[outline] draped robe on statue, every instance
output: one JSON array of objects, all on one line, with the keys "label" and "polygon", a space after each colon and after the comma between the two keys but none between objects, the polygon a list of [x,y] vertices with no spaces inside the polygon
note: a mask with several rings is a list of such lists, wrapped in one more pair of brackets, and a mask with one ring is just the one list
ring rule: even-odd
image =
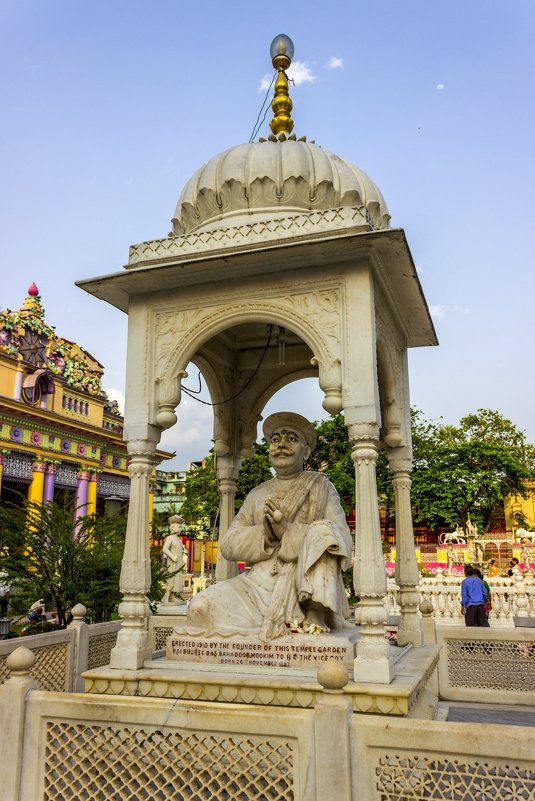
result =
[{"label": "draped robe on statue", "polygon": [[[247,562],[252,567],[245,573],[210,587],[189,601],[187,633],[208,636],[256,635],[265,640],[288,634],[288,626],[302,623],[305,618],[304,604],[308,601],[319,603],[327,610],[327,625],[332,628],[344,628],[344,619],[349,618],[349,609],[341,573],[349,564],[352,553],[352,540],[336,489],[324,474],[306,470],[289,486],[274,478],[251,491],[229,529],[220,537],[220,552],[227,560]],[[264,525],[264,507],[267,497],[275,501],[287,525],[281,541],[273,537],[267,541]]]}]

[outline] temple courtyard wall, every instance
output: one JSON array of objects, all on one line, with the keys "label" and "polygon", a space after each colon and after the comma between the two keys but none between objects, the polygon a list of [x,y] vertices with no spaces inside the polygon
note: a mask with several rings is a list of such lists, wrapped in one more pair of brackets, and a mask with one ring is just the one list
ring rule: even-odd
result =
[{"label": "temple courtyard wall", "polygon": [[[3,760],[0,801],[63,801],[69,799],[148,799],[235,800],[266,799],[379,801],[494,798],[535,799],[535,708],[535,628],[479,629],[436,624],[430,613],[423,616],[424,646],[393,647],[395,679],[388,685],[354,682],[345,666],[331,662],[301,668],[249,667],[171,662],[158,649],[140,671],[114,670],[107,664],[119,624],[86,625],[79,616],[67,631],[1,643],[0,719],[3,733]],[[452,722],[460,709],[471,722]]]}]

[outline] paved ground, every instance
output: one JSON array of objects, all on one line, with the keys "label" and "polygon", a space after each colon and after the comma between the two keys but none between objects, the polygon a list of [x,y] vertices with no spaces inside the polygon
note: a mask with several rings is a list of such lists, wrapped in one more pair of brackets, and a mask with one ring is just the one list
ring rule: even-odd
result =
[{"label": "paved ground", "polygon": [[535,708],[522,706],[500,706],[480,704],[472,704],[450,703],[447,715],[447,720],[454,722],[473,722],[535,727]]}]

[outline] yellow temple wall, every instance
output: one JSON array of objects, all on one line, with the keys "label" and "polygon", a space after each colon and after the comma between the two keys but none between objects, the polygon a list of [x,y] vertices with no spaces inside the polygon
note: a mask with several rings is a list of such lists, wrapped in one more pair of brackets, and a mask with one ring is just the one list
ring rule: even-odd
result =
[{"label": "yellow temple wall", "polygon": [[504,505],[505,509],[505,517],[507,529],[517,528],[518,524],[514,516],[520,514],[525,517],[528,528],[535,528],[535,480],[527,481],[528,491],[528,498],[523,498],[520,496],[511,496],[507,498]]},{"label": "yellow temple wall", "polygon": [[15,380],[17,369],[17,363],[11,358],[2,357],[0,359],[0,395],[10,398],[14,398]]}]

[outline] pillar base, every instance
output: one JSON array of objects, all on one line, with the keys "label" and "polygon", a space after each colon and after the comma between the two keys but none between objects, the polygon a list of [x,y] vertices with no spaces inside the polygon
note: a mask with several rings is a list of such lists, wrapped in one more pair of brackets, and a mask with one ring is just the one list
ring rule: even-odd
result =
[{"label": "pillar base", "polygon": [[134,670],[138,670],[142,668],[145,661],[152,659],[152,651],[149,644],[148,637],[148,632],[144,631],[141,635],[137,632],[130,632],[124,628],[119,631],[116,645],[112,650],[110,656],[110,666],[115,669]]},{"label": "pillar base", "polygon": [[361,682],[381,684],[390,684],[394,676],[394,667],[391,657],[381,657],[377,659],[370,660],[357,656],[354,661],[354,669],[353,676],[355,682]]},{"label": "pillar base", "polygon": [[423,633],[421,629],[413,629],[401,630],[398,626],[397,637],[397,642],[398,646],[412,645],[418,647],[422,646],[424,643]]}]

